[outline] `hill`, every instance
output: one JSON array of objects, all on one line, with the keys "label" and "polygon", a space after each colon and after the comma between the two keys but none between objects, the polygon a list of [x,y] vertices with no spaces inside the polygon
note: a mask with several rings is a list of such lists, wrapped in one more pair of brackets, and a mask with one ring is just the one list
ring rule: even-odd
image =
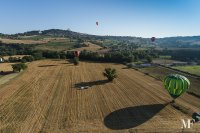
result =
[{"label": "hill", "polygon": [[38,41],[39,40],[44,37],[47,36],[51,38],[54,37],[61,37],[77,39],[80,38],[84,40],[101,40],[105,41],[106,40],[110,40],[116,42],[127,42],[135,44],[146,45],[156,45],[164,48],[167,47],[167,48],[172,47],[183,48],[185,47],[200,48],[200,36],[196,36],[174,37],[156,38],[156,41],[152,43],[150,38],[135,37],[127,36],[103,36],[91,35],[84,33],[75,32],[68,29],[69,30],[53,29],[48,29],[50,30],[38,31],[32,31],[21,33],[19,33],[11,35],[1,34],[0,35],[1,38],[20,39],[25,39],[22,37],[27,36],[37,36]]}]

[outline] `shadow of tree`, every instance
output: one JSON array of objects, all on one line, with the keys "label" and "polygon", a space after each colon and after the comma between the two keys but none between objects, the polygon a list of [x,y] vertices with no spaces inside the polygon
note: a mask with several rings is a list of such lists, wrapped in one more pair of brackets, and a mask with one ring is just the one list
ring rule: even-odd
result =
[{"label": "shadow of tree", "polygon": [[40,67],[53,67],[58,65],[39,65],[41,66],[37,66]]},{"label": "shadow of tree", "polygon": [[105,84],[109,82],[108,80],[100,80],[96,81],[84,82],[83,82],[75,84],[75,87],[79,87],[78,88],[83,86],[87,86],[91,87],[94,86],[101,85]]},{"label": "shadow of tree", "polygon": [[10,71],[0,71],[0,75],[6,75],[11,74],[16,72]]},{"label": "shadow of tree", "polygon": [[72,64],[70,63],[59,63],[62,64]]},{"label": "shadow of tree", "polygon": [[52,59],[52,61],[61,61],[61,59]]},{"label": "shadow of tree", "polygon": [[150,119],[166,106],[168,104],[155,104],[151,105],[146,105],[131,107],[129,107],[117,110],[111,113],[104,118],[104,122],[105,126],[111,129],[117,130],[126,129],[132,128],[140,125],[144,123]]}]

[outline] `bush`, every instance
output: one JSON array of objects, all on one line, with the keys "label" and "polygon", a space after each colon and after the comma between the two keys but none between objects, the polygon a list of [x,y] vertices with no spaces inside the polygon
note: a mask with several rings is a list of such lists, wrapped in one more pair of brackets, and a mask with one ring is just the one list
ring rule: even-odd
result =
[{"label": "bush", "polygon": [[26,63],[27,61],[25,59],[21,59],[21,63]]},{"label": "bush", "polygon": [[43,53],[41,52],[37,52],[33,54],[33,56],[35,60],[39,60],[44,58],[43,55]]},{"label": "bush", "polygon": [[25,56],[23,57],[21,63],[23,60],[24,64],[26,62],[30,62],[34,61],[34,57],[32,56]]},{"label": "bush", "polygon": [[17,64],[13,64],[12,67],[14,72],[20,72],[21,70],[25,70],[27,67],[27,65],[23,63],[19,63]]},{"label": "bush", "polygon": [[9,57],[8,60],[10,62],[20,62],[22,60],[20,58],[16,57]]},{"label": "bush", "polygon": [[109,68],[105,68],[105,72],[103,72],[103,75],[108,78],[109,81],[113,81],[116,77],[117,79],[117,76],[116,69]]}]

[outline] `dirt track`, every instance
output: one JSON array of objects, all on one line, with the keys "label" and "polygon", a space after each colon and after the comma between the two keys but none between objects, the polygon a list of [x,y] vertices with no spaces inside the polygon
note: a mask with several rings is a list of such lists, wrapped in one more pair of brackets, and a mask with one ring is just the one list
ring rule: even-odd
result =
[{"label": "dirt track", "polygon": [[[190,113],[196,111],[200,112],[200,99],[194,97],[188,94],[184,94],[181,98],[177,99],[177,103],[184,111],[182,112],[176,109],[169,104],[170,99],[161,82],[134,70],[123,68],[126,66],[114,64],[93,63],[81,62],[79,66],[74,66],[64,61],[59,61],[46,60],[42,61],[37,61],[30,64],[28,70],[17,78],[16,78],[0,88],[0,132],[18,133],[21,132],[26,133],[45,132],[54,133],[62,132],[66,133],[85,132],[133,132],[137,131],[145,132],[166,131],[171,132],[174,130],[181,132],[181,119],[185,119],[190,118]],[[117,69],[119,77],[115,81],[114,83],[106,83],[102,73],[105,67],[113,67]],[[80,90],[74,86],[85,84],[91,85],[91,87],[85,90]],[[197,131],[200,127],[200,123],[193,126],[188,131]]]}]

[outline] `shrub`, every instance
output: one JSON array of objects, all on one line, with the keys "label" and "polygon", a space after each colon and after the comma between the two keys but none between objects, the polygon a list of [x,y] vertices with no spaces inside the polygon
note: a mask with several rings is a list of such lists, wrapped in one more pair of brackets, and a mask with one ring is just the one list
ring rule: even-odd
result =
[{"label": "shrub", "polygon": [[116,69],[109,68],[105,68],[105,72],[103,72],[103,75],[108,78],[109,81],[113,81],[116,77],[117,79],[117,74]]},{"label": "shrub", "polygon": [[34,57],[32,56],[25,56],[23,57],[21,63],[22,61],[26,62],[30,62],[34,61]]},{"label": "shrub", "polygon": [[19,71],[23,70],[27,68],[27,65],[23,63],[19,63],[17,64],[13,64],[12,67],[14,72],[21,72]]}]

